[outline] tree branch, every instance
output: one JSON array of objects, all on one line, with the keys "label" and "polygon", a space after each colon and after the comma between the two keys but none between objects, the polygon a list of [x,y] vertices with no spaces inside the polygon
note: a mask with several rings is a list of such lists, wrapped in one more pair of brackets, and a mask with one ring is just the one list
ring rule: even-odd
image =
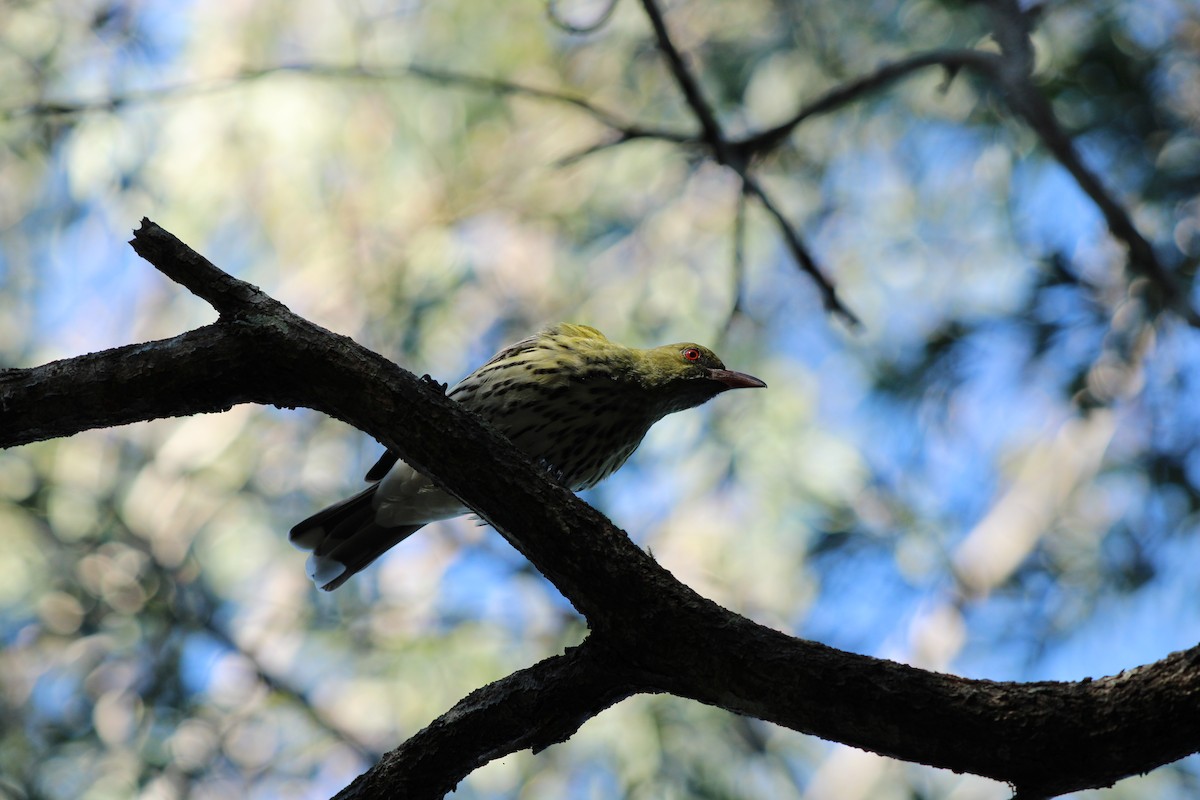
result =
[{"label": "tree branch", "polygon": [[1192,305],[1174,275],[1164,267],[1153,247],[1137,228],[1129,213],[1104,184],[1100,177],[1084,163],[1073,141],[1059,122],[1054,110],[1033,81],[1034,52],[1031,37],[1035,8],[1024,12],[1018,0],[985,0],[992,22],[994,35],[1002,50],[1002,56],[993,62],[966,65],[979,69],[996,83],[1011,110],[1026,122],[1054,157],[1074,179],[1082,191],[1090,197],[1102,214],[1111,234],[1126,245],[1130,270],[1148,280],[1156,291],[1156,305],[1176,311],[1191,327],[1200,327],[1200,313]]},{"label": "tree branch", "polygon": [[336,800],[365,800],[369,798],[440,798],[455,788],[459,781],[476,768],[492,760],[528,748],[536,753],[573,735],[584,722],[633,693],[623,682],[629,666],[611,653],[603,653],[592,638],[581,645],[476,690],[384,758],[336,796]]},{"label": "tree branch", "polygon": [[748,164],[731,146],[723,131],[712,107],[704,97],[697,80],[692,74],[671,37],[655,0],[642,0],[642,4],[654,30],[657,42],[679,87],[701,126],[702,138],[718,164],[731,168],[739,175],[747,192],[760,200],[779,226],[791,253],[800,269],[811,277],[820,292],[826,310],[837,315],[851,328],[861,328],[861,321],[840,299],[832,282],[819,267],[805,244],[800,233],[788,220],[748,171]]},{"label": "tree branch", "polygon": [[[1136,227],[1129,213],[1083,160],[1049,104],[1032,81],[1033,51],[1030,35],[1036,8],[1024,13],[1016,0],[982,0],[991,12],[995,37],[1002,50],[1001,54],[971,49],[934,50],[886,64],[869,74],[836,87],[775,126],[735,140],[728,139],[690,69],[674,43],[655,0],[642,0],[659,46],[701,128],[700,136],[636,125],[578,95],[524,85],[513,81],[418,65],[379,68],[340,65],[292,64],[245,71],[227,80],[156,88],[93,101],[50,101],[0,110],[0,120],[27,116],[72,115],[225,90],[240,83],[283,73],[298,73],[325,78],[379,80],[415,79],[509,96],[521,96],[577,107],[616,135],[559,161],[567,165],[599,151],[640,139],[656,139],[682,145],[704,143],[717,163],[733,168],[742,179],[746,191],[760,200],[779,228],[798,266],[816,282],[826,308],[855,328],[862,323],[840,300],[832,283],[821,270],[798,232],[748,170],[753,159],[778,147],[805,120],[838,109],[929,65],[945,67],[950,78],[961,69],[969,69],[998,87],[1013,113],[1023,119],[1101,212],[1112,235],[1126,244],[1131,269],[1155,286],[1158,304],[1176,311],[1189,325],[1200,328],[1200,313],[1190,303],[1174,275],[1164,267],[1153,246]],[[615,4],[608,4],[600,18],[601,25]],[[552,3],[547,12],[561,24]]]},{"label": "tree branch", "polygon": [[997,683],[947,676],[844,652],[776,632],[723,609],[677,581],[600,514],[559,485],[484,423],[418,378],[372,352],[301,318],[253,287],[225,275],[158,226],[144,220],[134,246],[164,272],[201,291],[222,309],[218,322],[164,341],[129,346],[37,367],[0,372],[0,447],[138,420],[222,410],[243,402],[314,408],[365,430],[470,506],[528,558],[586,618],[591,632],[581,647],[515,674],[468,698],[370,770],[346,797],[392,797],[401,779],[438,787],[453,786],[480,763],[524,747],[540,748],[569,736],[582,721],[634,692],[668,692],[889,756],[1008,781],[1030,798],[1103,785],[1200,750],[1200,646],[1116,677],[1077,683]]},{"label": "tree branch", "polygon": [[933,66],[944,67],[949,81],[961,68],[987,69],[998,57],[994,53],[970,49],[937,50],[919,54],[880,66],[874,72],[835,87],[810,103],[805,104],[787,120],[772,127],[731,142],[731,146],[741,159],[748,161],[779,146],[799,125],[811,118],[831,112],[864,98],[871,93],[881,90],[918,71]]},{"label": "tree branch", "polygon": [[708,144],[718,162],[727,165],[731,163],[731,154],[723,131],[711,106],[705,98],[697,80],[692,74],[670,36],[662,14],[654,0],[642,0],[642,5],[655,33],[657,43],[668,63],[670,70],[701,127],[704,141]]}]

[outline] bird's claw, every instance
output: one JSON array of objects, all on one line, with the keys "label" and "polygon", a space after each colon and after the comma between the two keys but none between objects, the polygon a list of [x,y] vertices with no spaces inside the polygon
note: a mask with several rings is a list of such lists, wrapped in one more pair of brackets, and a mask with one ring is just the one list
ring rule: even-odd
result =
[{"label": "bird's claw", "polygon": [[444,395],[448,388],[448,383],[440,382],[427,373],[421,376],[421,380],[439,390]]}]

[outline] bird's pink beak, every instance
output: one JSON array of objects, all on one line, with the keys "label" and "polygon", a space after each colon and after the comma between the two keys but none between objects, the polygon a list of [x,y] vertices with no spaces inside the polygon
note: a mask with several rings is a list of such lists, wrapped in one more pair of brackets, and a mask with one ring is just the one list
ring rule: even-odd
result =
[{"label": "bird's pink beak", "polygon": [[707,378],[724,384],[729,388],[766,388],[767,384],[762,380],[747,374],[725,369],[709,369]]}]

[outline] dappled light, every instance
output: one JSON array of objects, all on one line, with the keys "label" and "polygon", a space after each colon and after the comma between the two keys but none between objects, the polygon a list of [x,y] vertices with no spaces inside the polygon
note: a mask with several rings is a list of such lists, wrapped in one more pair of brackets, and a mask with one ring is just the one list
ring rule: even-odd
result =
[{"label": "dappled light", "polygon": [[[0,16],[0,364],[21,369],[120,345],[166,339],[214,321],[214,309],[139,259],[125,241],[148,216],[233,276],[258,286],[299,315],[451,387],[502,346],[561,320],[593,325],[627,346],[700,341],[771,388],[729,394],[658,423],[623,469],[583,495],[684,584],[732,611],[787,634],[940,672],[999,681],[1084,680],[1148,664],[1200,642],[1200,332],[1194,276],[1200,252],[1200,11],[1189,1],[1088,0],[1005,18],[1005,4],[698,2],[181,3],[15,3]],[[330,797],[475,689],[579,644],[589,633],[583,616],[501,535],[468,517],[429,524],[331,594],[315,590],[286,532],[298,521],[357,490],[382,448],[363,432],[313,411],[242,404],[222,412],[94,430],[0,450],[0,797],[90,798]],[[602,712],[561,745],[499,757],[464,778],[456,798],[597,797],[1010,798],[1007,784],[885,758],[671,695],[637,695]],[[1200,792],[1194,756],[1078,798],[1189,798]]]}]

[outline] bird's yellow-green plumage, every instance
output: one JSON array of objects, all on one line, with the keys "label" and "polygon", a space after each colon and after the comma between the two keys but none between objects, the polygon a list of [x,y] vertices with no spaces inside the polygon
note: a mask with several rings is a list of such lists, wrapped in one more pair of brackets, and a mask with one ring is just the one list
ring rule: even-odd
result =
[{"label": "bird's yellow-green plumage", "polygon": [[[728,370],[711,350],[695,343],[679,343],[648,349],[629,348],[611,341],[595,328],[563,322],[505,348],[450,390],[449,396],[488,421],[575,491],[588,488],[618,469],[636,449],[651,425],[669,413],[693,407],[728,389],[766,386],[757,378]],[[373,484],[361,493],[315,514],[291,529],[292,541],[313,551],[309,572],[322,588],[333,589],[425,523],[466,513],[467,509],[393,454],[387,452],[366,476]]]}]

